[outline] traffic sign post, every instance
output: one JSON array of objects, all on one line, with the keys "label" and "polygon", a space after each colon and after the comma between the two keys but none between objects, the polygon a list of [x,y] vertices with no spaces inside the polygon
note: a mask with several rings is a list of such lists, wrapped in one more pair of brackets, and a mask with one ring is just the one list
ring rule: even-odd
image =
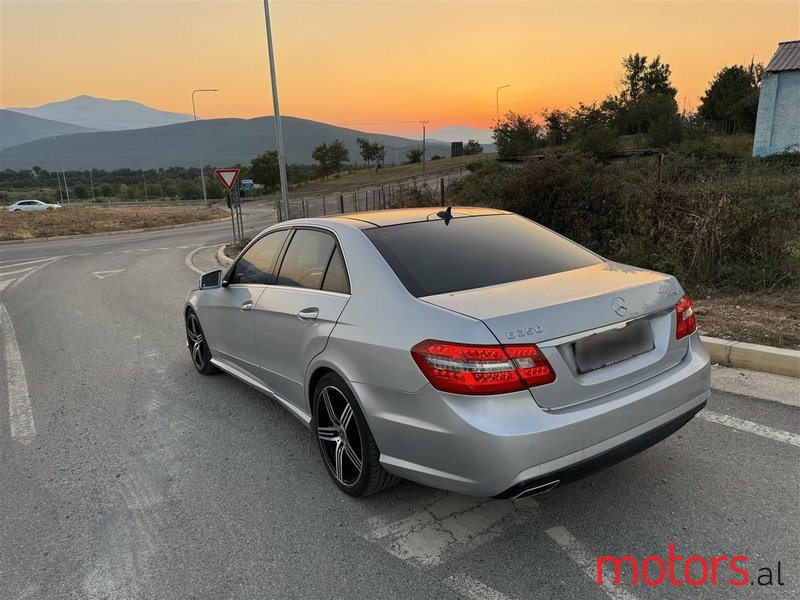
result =
[{"label": "traffic sign post", "polygon": [[229,205],[231,213],[231,217],[234,242],[239,241],[243,236],[243,222],[242,220],[239,187],[236,183],[241,170],[237,168],[223,168],[221,169],[216,169],[215,173],[228,191]]}]

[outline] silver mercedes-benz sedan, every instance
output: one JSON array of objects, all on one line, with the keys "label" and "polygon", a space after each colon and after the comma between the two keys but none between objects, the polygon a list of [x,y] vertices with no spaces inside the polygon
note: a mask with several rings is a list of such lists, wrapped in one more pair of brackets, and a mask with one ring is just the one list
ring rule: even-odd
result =
[{"label": "silver mercedes-benz sedan", "polygon": [[377,492],[404,478],[431,486],[479,496],[516,497],[545,491],[619,461],[654,444],[679,429],[706,405],[710,384],[709,358],[700,341],[691,301],[673,276],[610,262],[543,226],[506,211],[470,208],[379,211],[284,222],[262,231],[242,252],[228,270],[207,273],[189,294],[184,313],[190,356],[199,373],[226,372],[271,396],[312,429],[329,476],[347,494],[362,496]]}]

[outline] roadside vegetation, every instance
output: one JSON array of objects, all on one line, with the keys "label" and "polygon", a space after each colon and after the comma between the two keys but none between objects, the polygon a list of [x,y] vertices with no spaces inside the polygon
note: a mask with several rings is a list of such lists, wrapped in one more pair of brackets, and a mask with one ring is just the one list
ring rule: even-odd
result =
[{"label": "roadside vegetation", "polygon": [[[621,91],[598,105],[581,104],[568,111],[544,111],[540,117],[510,113],[495,127],[495,139],[501,161],[471,165],[469,175],[449,187],[446,198],[449,204],[489,206],[517,212],[569,237],[609,259],[675,274],[697,301],[701,328],[720,337],[800,349],[800,153],[790,153],[765,159],[751,157],[761,65],[725,67],[713,77],[696,114],[679,113],[667,63],[636,54],[624,58]],[[419,206],[439,203],[433,192],[413,189],[396,203],[403,206]]]},{"label": "roadside vegetation", "polygon": [[88,207],[70,207],[49,211],[25,212],[3,212],[0,218],[0,241],[15,240],[83,234],[131,230],[209,221],[224,218],[226,213],[215,207],[207,208],[200,206],[183,207],[129,206],[113,206],[103,207],[92,206]]}]

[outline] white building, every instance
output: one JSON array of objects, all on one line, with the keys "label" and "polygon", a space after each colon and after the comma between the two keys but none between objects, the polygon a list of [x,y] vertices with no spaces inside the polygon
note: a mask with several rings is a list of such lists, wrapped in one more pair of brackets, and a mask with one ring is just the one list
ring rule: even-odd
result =
[{"label": "white building", "polygon": [[753,156],[766,156],[787,151],[800,151],[800,40],[780,42],[776,52],[767,66],[762,80],[759,101],[753,149]]}]

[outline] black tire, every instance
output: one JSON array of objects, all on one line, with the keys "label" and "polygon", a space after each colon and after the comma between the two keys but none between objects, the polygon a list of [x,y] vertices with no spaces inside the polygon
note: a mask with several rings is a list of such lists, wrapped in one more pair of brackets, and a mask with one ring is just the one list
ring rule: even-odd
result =
[{"label": "black tire", "polygon": [[197,371],[204,375],[212,375],[220,371],[211,362],[211,353],[197,315],[193,310],[188,310],[186,314],[186,326],[187,344],[192,362]]},{"label": "black tire", "polygon": [[334,373],[327,373],[317,384],[314,394],[312,426],[323,462],[331,478],[342,491],[354,497],[363,497],[382,491],[396,484],[400,479],[384,470],[379,461],[380,453],[362,412],[349,387],[341,377]]}]

